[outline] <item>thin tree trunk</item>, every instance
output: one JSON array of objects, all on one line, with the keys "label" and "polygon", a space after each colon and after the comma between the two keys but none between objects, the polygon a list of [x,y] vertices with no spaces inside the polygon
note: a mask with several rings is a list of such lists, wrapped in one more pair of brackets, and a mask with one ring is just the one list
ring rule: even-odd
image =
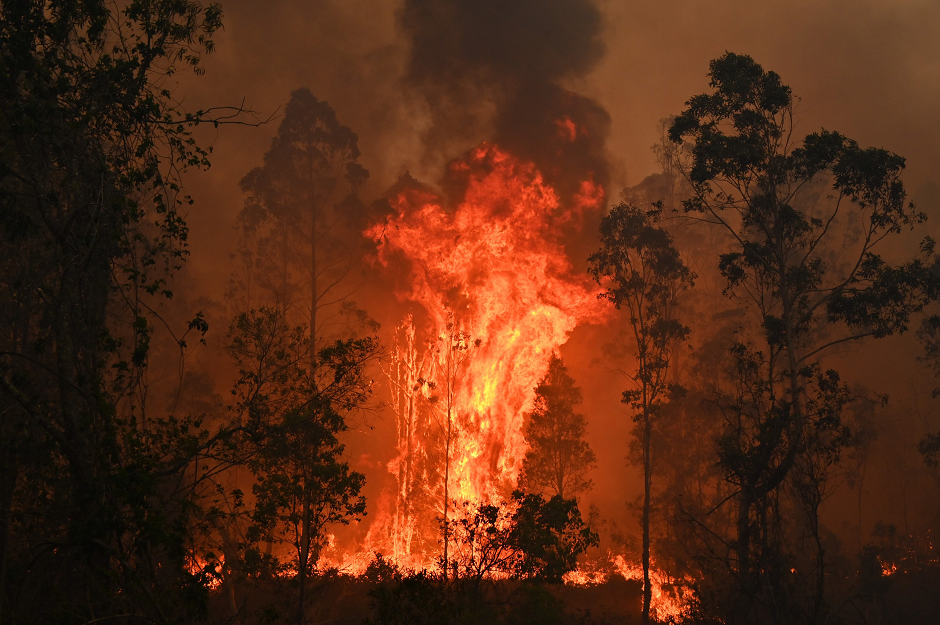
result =
[{"label": "thin tree trunk", "polygon": [[648,407],[644,407],[644,437],[643,442],[644,476],[643,529],[643,562],[644,588],[642,621],[644,625],[648,625],[650,616],[650,608],[652,593],[650,575],[650,523],[651,489],[652,468],[651,463],[651,422]]},{"label": "thin tree trunk", "polygon": [[300,551],[298,576],[299,580],[298,625],[305,625],[305,586],[311,539],[309,531],[310,519],[310,509],[309,494],[305,491],[303,499],[303,525],[301,531]]},{"label": "thin tree trunk", "polygon": [[811,489],[808,496],[808,502],[811,529],[815,547],[817,560],[816,595],[814,599],[814,610],[812,622],[817,623],[823,622],[823,615],[825,608],[825,549],[821,538],[819,518],[819,506],[822,500],[820,482],[813,472],[813,467],[811,463],[808,468],[808,478],[810,482],[807,487]]},{"label": "thin tree trunk", "polygon": [[315,382],[315,377],[317,366],[316,337],[317,310],[318,298],[317,269],[317,243],[316,212],[312,214],[310,246],[311,260],[311,280],[310,284],[311,290],[309,339],[310,361],[310,378],[311,382]]},{"label": "thin tree trunk", "polygon": [[452,432],[452,413],[454,397],[454,389],[456,366],[454,359],[454,340],[456,329],[456,321],[452,318],[449,331],[445,372],[447,379],[446,389],[447,395],[447,423],[445,447],[444,505],[444,529],[443,533],[444,543],[444,579],[448,580],[449,554],[449,528],[448,519],[449,497],[449,466]]},{"label": "thin tree trunk", "polygon": [[223,554],[225,561],[223,568],[222,590],[229,613],[229,618],[233,621],[238,615],[238,610],[235,592],[235,582],[237,575],[235,564],[238,560],[237,546],[233,540],[228,528],[223,521],[218,524],[218,530],[222,539]]},{"label": "thin tree trunk", "polygon": [[741,493],[738,505],[737,536],[736,550],[738,558],[738,575],[741,588],[747,593],[751,591],[750,570],[750,543],[751,537],[750,510],[752,503],[749,485],[742,483],[741,488]]},{"label": "thin tree trunk", "polygon": [[7,448],[3,464],[3,480],[0,484],[0,625],[4,622],[4,600],[6,593],[6,572],[8,555],[9,535],[9,524],[19,467],[15,457],[15,452]]},{"label": "thin tree trunk", "polygon": [[447,429],[445,451],[445,468],[444,491],[444,574],[445,581],[448,577],[449,534],[448,515],[449,491],[449,460],[451,441],[452,414],[451,413],[452,409],[450,393],[450,381],[448,381],[448,394]]}]

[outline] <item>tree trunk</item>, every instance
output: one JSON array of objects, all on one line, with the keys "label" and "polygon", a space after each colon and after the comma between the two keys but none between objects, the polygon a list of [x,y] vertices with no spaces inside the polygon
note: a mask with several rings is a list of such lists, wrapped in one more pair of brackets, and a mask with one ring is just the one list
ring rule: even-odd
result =
[{"label": "tree trunk", "polygon": [[217,527],[222,541],[222,550],[225,561],[222,568],[223,573],[222,590],[226,604],[229,613],[228,617],[233,623],[238,614],[238,610],[235,592],[235,582],[238,575],[235,564],[238,560],[237,544],[232,540],[231,533],[223,521],[219,523]]},{"label": "tree trunk", "polygon": [[738,575],[740,587],[747,595],[751,590],[750,565],[750,549],[751,535],[750,512],[752,501],[751,489],[748,484],[742,483],[738,507],[737,533],[736,550],[738,558]]},{"label": "tree trunk", "polygon": [[644,411],[644,428],[643,449],[644,471],[644,497],[642,522],[643,526],[643,567],[644,585],[642,623],[648,625],[650,616],[650,608],[652,593],[650,575],[650,522],[651,488],[652,469],[651,462],[651,422],[648,407]]},{"label": "tree trunk", "polygon": [[309,339],[310,361],[310,372],[309,372],[311,383],[315,383],[315,377],[317,366],[316,337],[317,309],[318,300],[317,259],[317,241],[316,212],[314,211],[311,220],[311,235],[310,242],[311,264],[311,278],[310,285],[311,289]]},{"label": "tree trunk", "polygon": [[449,459],[451,442],[452,412],[452,402],[450,386],[450,373],[448,373],[448,395],[447,418],[447,428],[445,450],[445,467],[444,490],[444,515],[443,519],[444,527],[443,533],[444,543],[444,580],[448,579],[449,532],[448,517],[449,491]]},{"label": "tree trunk", "polygon": [[4,452],[6,457],[2,458],[2,481],[0,481],[0,625],[4,622],[4,617],[6,588],[6,574],[9,538],[9,524],[19,467],[13,450],[8,447]]},{"label": "tree trunk", "polygon": [[306,575],[308,566],[311,537],[309,532],[310,520],[310,506],[309,495],[306,488],[303,499],[303,510],[300,546],[298,574],[299,582],[298,617],[297,621],[298,625],[305,625],[305,591]]}]

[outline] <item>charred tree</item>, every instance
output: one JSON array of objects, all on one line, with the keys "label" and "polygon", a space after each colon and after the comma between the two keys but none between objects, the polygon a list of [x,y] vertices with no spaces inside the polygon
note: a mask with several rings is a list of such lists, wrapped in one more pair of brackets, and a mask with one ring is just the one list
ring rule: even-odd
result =
[{"label": "charred tree", "polygon": [[456,403],[461,366],[466,359],[471,345],[469,335],[459,329],[455,317],[451,315],[441,339],[444,343],[438,354],[438,379],[437,386],[443,393],[444,404],[441,410],[445,421],[443,425],[444,443],[443,506],[443,515],[442,530],[444,546],[443,551],[443,573],[447,580],[449,563],[449,535],[451,527],[449,521],[450,493],[450,472],[451,452],[455,434],[454,430],[456,415]]}]

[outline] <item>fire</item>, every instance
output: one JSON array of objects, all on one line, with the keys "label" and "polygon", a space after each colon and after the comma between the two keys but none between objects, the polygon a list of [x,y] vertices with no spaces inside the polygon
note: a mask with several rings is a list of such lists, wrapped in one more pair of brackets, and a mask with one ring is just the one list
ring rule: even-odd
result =
[{"label": "fire", "polygon": [[[402,565],[431,565],[439,552],[437,519],[443,515],[445,473],[449,501],[495,502],[513,490],[527,446],[522,434],[523,416],[532,406],[535,388],[546,370],[551,356],[578,324],[601,321],[607,310],[597,304],[595,289],[582,277],[575,276],[560,240],[562,226],[570,228],[587,207],[599,208],[604,200],[604,191],[586,179],[572,207],[561,207],[557,195],[532,164],[516,159],[494,145],[484,143],[450,166],[450,176],[465,183],[465,196],[452,212],[431,192],[408,190],[392,199],[396,214],[367,233],[380,242],[379,261],[386,264],[403,256],[411,266],[410,286],[398,297],[421,306],[415,316],[424,319],[421,326],[409,315],[398,329],[397,342],[388,374],[399,426],[398,455],[387,467],[398,479],[398,493],[386,497],[367,540],[367,549],[381,551]],[[446,444],[448,427],[451,431],[449,458]]]},{"label": "fire", "polygon": [[[690,617],[693,596],[688,579],[675,579],[654,566],[650,566],[650,584],[652,592],[652,600],[650,604],[650,613],[653,618],[662,623],[680,623]],[[613,555],[608,553],[606,558],[594,562],[584,563],[576,569],[565,575],[564,582],[572,586],[594,586],[605,583],[612,574],[620,575],[625,579],[643,582],[643,567],[639,564],[629,562],[621,555]]]},{"label": "fire", "polygon": [[[650,607],[651,615],[656,619],[663,622],[680,622],[689,616],[691,593],[687,584],[681,583],[686,580],[675,580],[663,571],[654,567],[651,560],[650,577],[652,596]],[[643,569],[641,565],[627,562],[622,555],[617,555],[612,560],[616,570],[626,579],[643,580]]]},{"label": "fire", "polygon": [[[684,621],[690,616],[692,593],[687,579],[676,579],[652,565],[650,570],[652,598],[651,603],[651,614],[656,621],[676,623]],[[608,553],[607,557],[592,563],[585,563],[564,576],[564,583],[575,586],[589,586],[602,584],[608,581],[611,574],[618,574],[628,580],[636,580],[642,583],[643,577],[642,565],[628,562],[622,555],[613,555]]]},{"label": "fire", "polygon": [[[445,475],[451,520],[465,501],[471,506],[499,503],[514,489],[527,446],[522,433],[523,415],[532,408],[535,388],[546,372],[551,356],[578,324],[603,322],[608,309],[597,304],[596,287],[574,273],[560,241],[562,229],[576,227],[586,211],[600,209],[605,199],[604,190],[589,177],[583,181],[569,206],[561,206],[559,198],[532,164],[518,159],[486,142],[450,166],[451,178],[465,183],[464,199],[451,211],[440,198],[424,188],[406,188],[390,201],[396,213],[386,223],[374,226],[366,232],[380,243],[378,261],[387,266],[404,258],[410,267],[408,286],[397,296],[418,307],[400,322],[385,370],[398,427],[397,454],[386,466],[396,479],[396,489],[380,496],[376,518],[361,548],[355,553],[340,553],[331,541],[319,566],[361,576],[378,552],[405,571],[437,567],[440,554]],[[652,613],[658,619],[679,622],[689,615],[688,586],[654,569]],[[602,585],[612,574],[642,581],[642,568],[614,555],[594,564],[586,563],[564,577],[569,585]],[[567,118],[559,122],[559,130],[575,134],[576,126]],[[446,445],[448,425],[451,431],[449,453]]]},{"label": "fire", "polygon": [[575,122],[567,115],[562,118],[555,121],[559,136],[571,142],[575,141],[577,137],[579,129]]},{"label": "fire", "polygon": [[192,554],[187,560],[185,567],[190,574],[196,576],[205,576],[205,586],[211,590],[215,590],[221,587],[223,578],[224,556],[199,557]]}]

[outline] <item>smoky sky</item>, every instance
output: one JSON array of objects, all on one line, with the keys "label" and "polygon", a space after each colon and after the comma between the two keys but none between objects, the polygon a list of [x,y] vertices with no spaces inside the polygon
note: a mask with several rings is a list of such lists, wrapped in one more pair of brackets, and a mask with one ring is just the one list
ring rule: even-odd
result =
[{"label": "smoky sky", "polygon": [[[805,134],[823,127],[846,134],[865,146],[884,147],[907,157],[905,181],[913,198],[928,215],[927,231],[938,235],[940,218],[940,4],[935,0],[659,0],[535,1],[325,0],[317,2],[222,0],[225,29],[216,36],[217,51],[206,59],[204,77],[183,76],[177,92],[188,110],[243,102],[264,117],[278,112],[294,89],[305,87],[334,108],[340,121],[358,134],[363,163],[372,174],[365,192],[370,198],[381,196],[405,171],[426,184],[440,185],[444,163],[485,140],[498,141],[520,154],[541,158],[540,167],[567,162],[558,156],[557,134],[539,131],[579,105],[600,133],[568,162],[579,163],[576,174],[606,166],[609,198],[657,170],[650,146],[659,139],[658,121],[681,111],[688,97],[707,91],[707,63],[727,51],[750,55],[767,69],[776,71],[800,98],[798,130]],[[210,171],[188,175],[185,183],[195,202],[188,216],[191,255],[186,270],[191,288],[207,301],[218,301],[231,271],[235,218],[244,201],[237,182],[260,162],[277,128],[278,119],[260,127],[228,126],[199,138],[214,147]],[[624,463],[631,424],[619,401],[623,383],[591,365],[607,330],[588,326],[578,329],[562,350],[571,374],[584,389],[589,440],[600,462],[592,499],[609,514],[643,491],[639,472]],[[940,410],[911,400],[914,377],[930,375],[916,359],[913,332],[896,341],[872,343],[858,351],[856,378],[892,396],[901,425],[885,426],[886,435],[908,436],[892,457],[919,464],[913,445],[926,431],[936,431]],[[880,493],[898,493],[897,479],[881,471],[866,478],[865,524],[887,519],[903,506]],[[210,332],[209,341],[224,339],[226,324],[221,320]],[[381,423],[363,436],[378,437]]]},{"label": "smoky sky", "polygon": [[[398,15],[401,28],[411,42],[404,84],[424,96],[433,123],[424,134],[425,146],[430,153],[450,147],[456,141],[466,142],[483,127],[491,133],[490,139],[519,156],[533,161],[565,200],[576,192],[582,180],[589,179],[605,187],[610,180],[604,147],[610,124],[610,116],[598,102],[563,88],[558,81],[586,76],[604,58],[603,19],[598,7],[586,0],[406,0]],[[573,122],[575,131],[566,131],[564,123]]]},{"label": "smoky sky", "polygon": [[449,88],[469,78],[496,83],[540,84],[589,71],[603,56],[605,47],[601,39],[601,13],[591,2],[575,0],[406,0],[400,14],[400,23],[413,42],[407,77],[414,82],[433,82]]}]

